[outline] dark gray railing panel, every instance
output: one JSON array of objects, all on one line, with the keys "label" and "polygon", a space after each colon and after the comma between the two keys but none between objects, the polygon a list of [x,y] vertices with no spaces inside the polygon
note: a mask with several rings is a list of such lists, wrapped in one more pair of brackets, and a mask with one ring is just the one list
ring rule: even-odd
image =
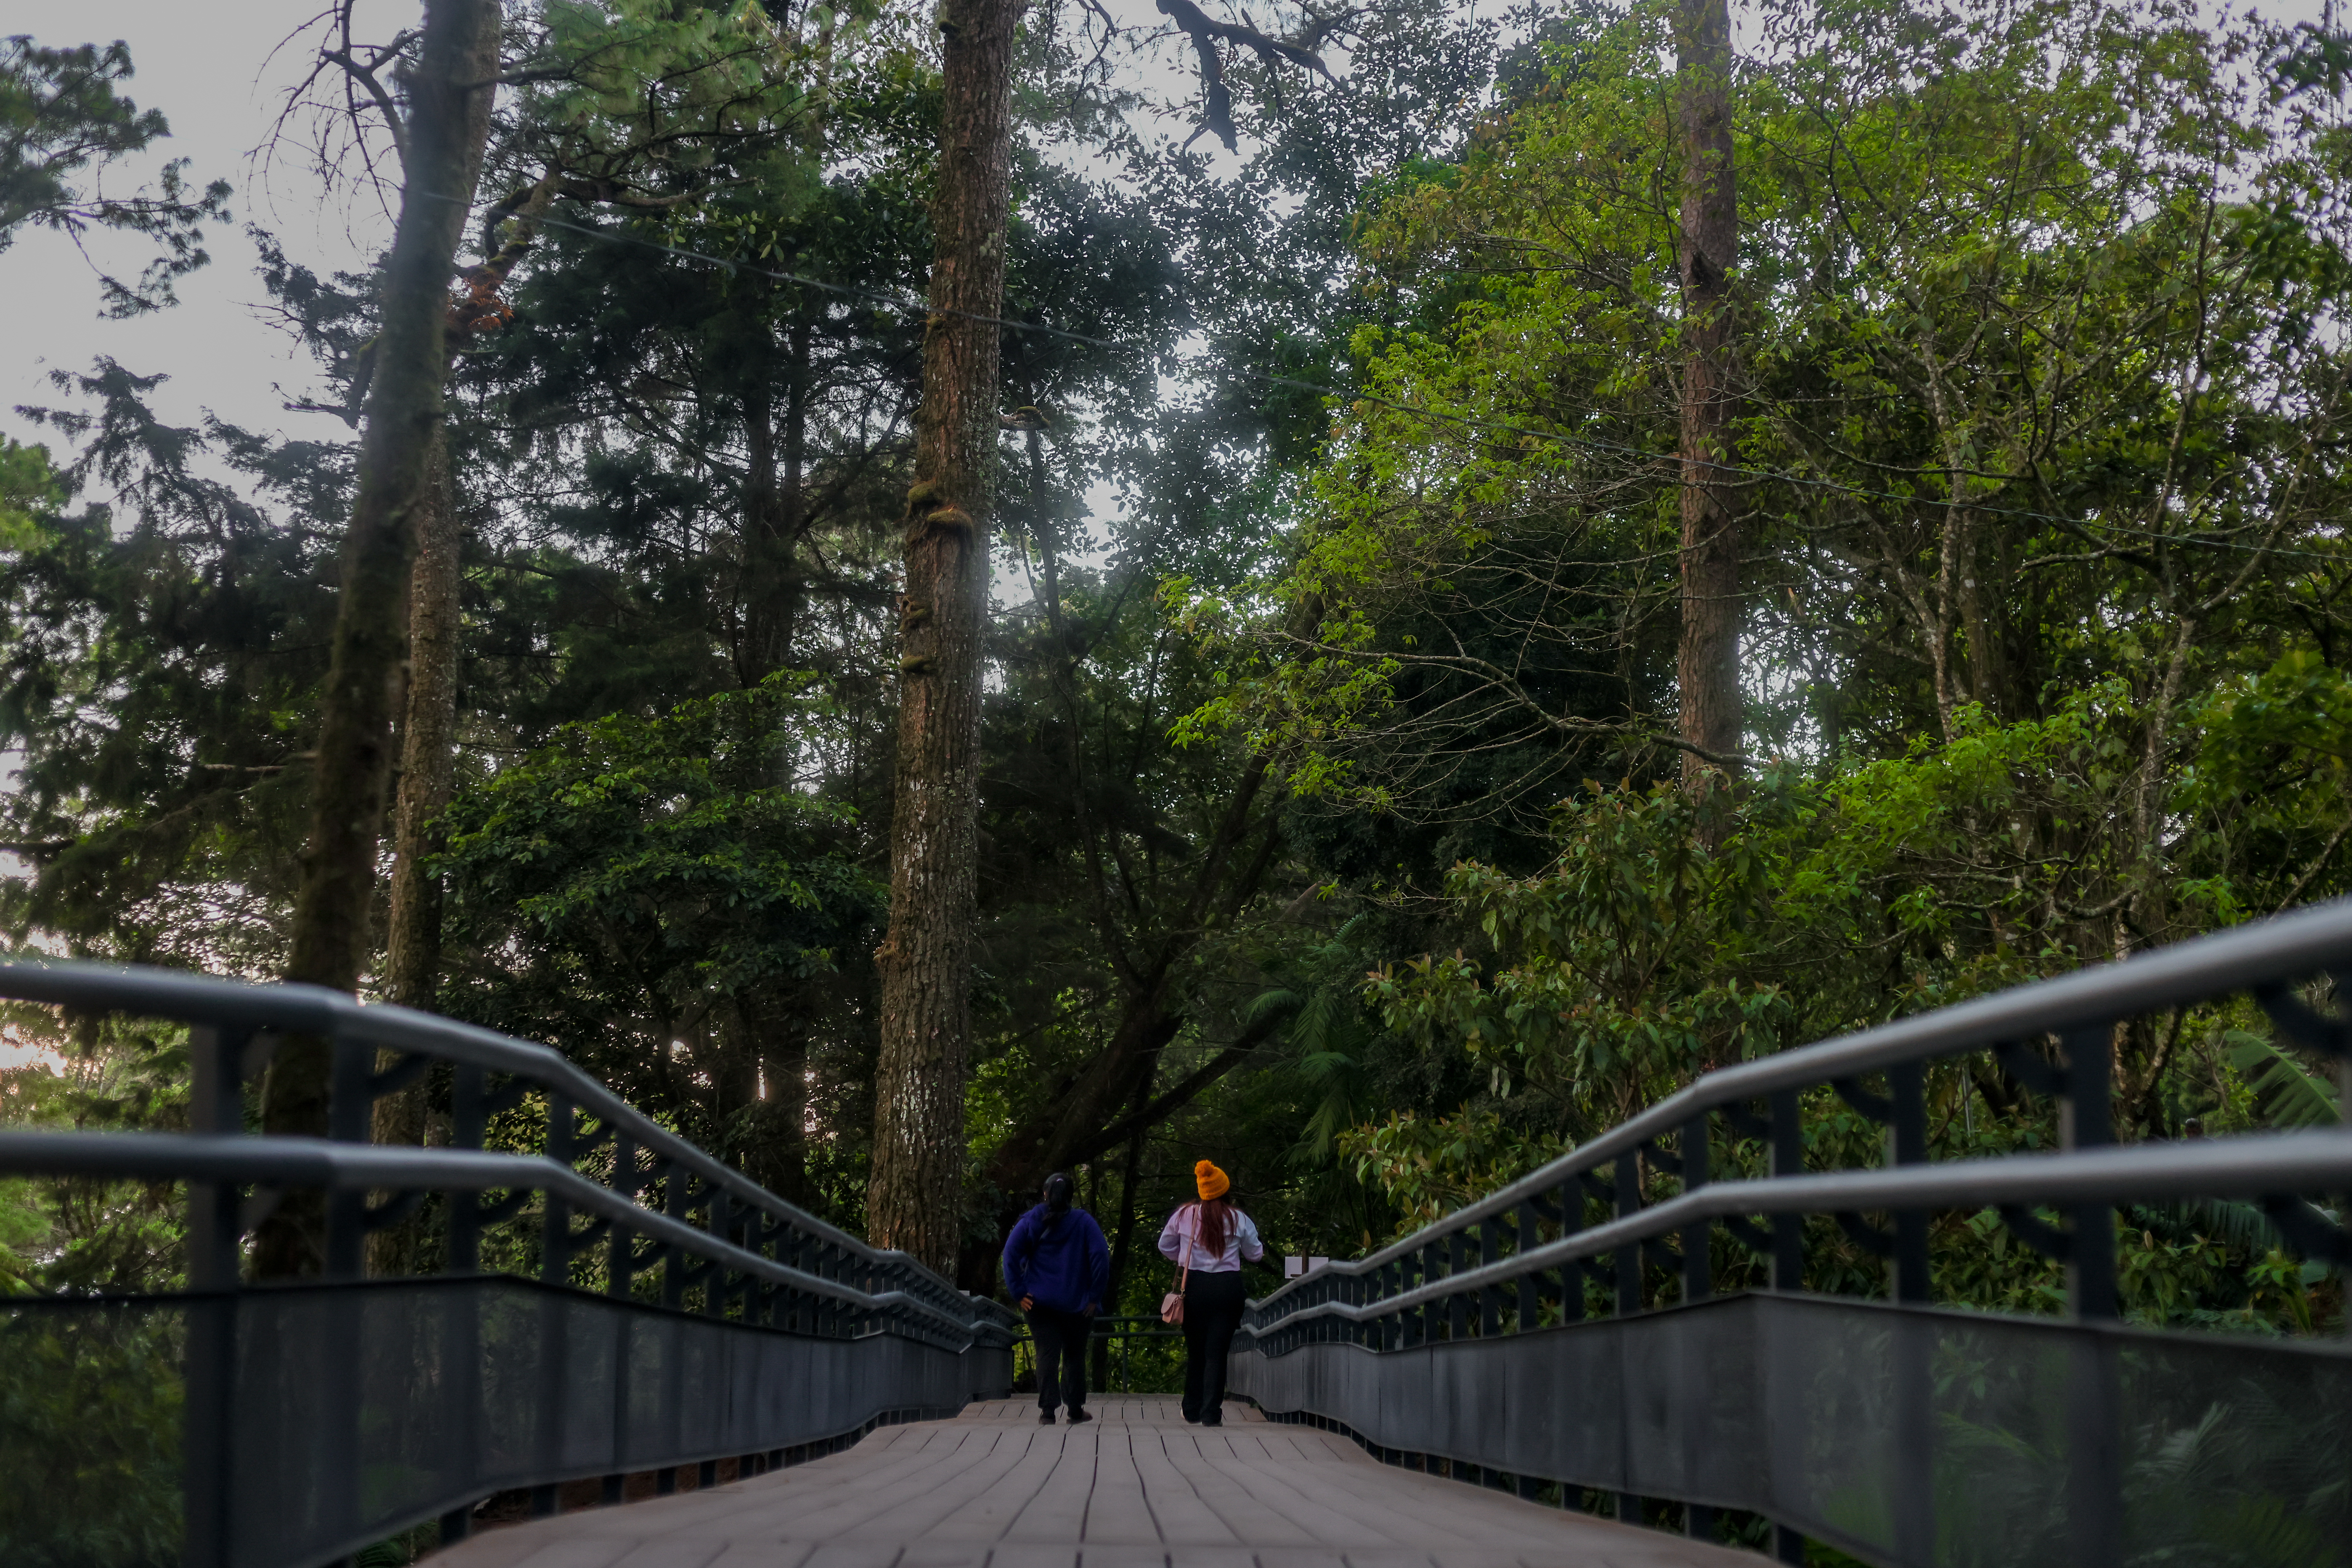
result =
[{"label": "dark gray railing panel", "polygon": [[[2080,1531],[2088,1519],[2112,1532],[2101,1554],[2119,1563],[2352,1563],[2352,1355],[2341,1347],[2224,1334],[2189,1335],[1811,1298],[1752,1295],[1591,1323],[1382,1354],[1326,1342],[1276,1357],[1237,1349],[1232,1386],[1274,1415],[1312,1414],[1381,1448],[1591,1491],[1667,1498],[1763,1514],[1870,1561],[1908,1568],[2073,1568],[2087,1559]],[[2112,1457],[2085,1451],[2090,1434],[2116,1443]],[[2086,1477],[2113,1489],[2105,1500],[2085,1496]]]},{"label": "dark gray railing panel", "polygon": [[[235,1313],[238,1354],[222,1426],[230,1434],[221,1559],[245,1568],[299,1568],[328,1563],[497,1490],[774,1452],[853,1433],[878,1418],[946,1415],[1010,1385],[1010,1349],[977,1345],[962,1352],[884,1333],[849,1341],[761,1330],[513,1279],[474,1278],[255,1289],[211,1300],[188,1297],[0,1302],[0,1405],[28,1408],[109,1384],[110,1360],[136,1354],[146,1374],[178,1364],[191,1315],[218,1305]],[[165,1463],[73,1500],[82,1512],[69,1523],[81,1539],[105,1539],[114,1520],[169,1519],[180,1513],[179,1466]],[[163,1387],[147,1412],[90,1412],[93,1422],[123,1425],[100,1449],[153,1453],[179,1447],[178,1401]],[[158,1568],[179,1560],[175,1540],[168,1552],[124,1552],[112,1568]],[[37,1558],[44,1542],[14,1541],[9,1560]],[[104,1322],[105,1336],[76,1331],[75,1324]]]},{"label": "dark gray railing panel", "polygon": [[[196,1568],[310,1568],[438,1514],[445,1540],[465,1533],[470,1504],[489,1492],[527,1485],[547,1504],[558,1480],[599,1474],[610,1500],[619,1473],[804,1447],[894,1414],[943,1414],[1010,1385],[1013,1314],[896,1252],[874,1248],[778,1198],[637,1111],[545,1047],[310,987],[253,986],[183,974],[81,964],[0,964],[0,995],[188,1022],[194,1081],[190,1134],[0,1132],[0,1173],[126,1178],[186,1185],[192,1294],[108,1303],[0,1303],[0,1397],[73,1398],[111,1354],[157,1355],[166,1341],[181,1366],[172,1405],[176,1465],[150,1465],[128,1498],[171,1492],[171,1509],[137,1514],[146,1541],[169,1518],[172,1550],[110,1549],[110,1561]],[[269,1037],[292,1033],[331,1042],[334,1090],[327,1140],[252,1135],[244,1130],[245,1092]],[[325,1194],[325,1285],[243,1287],[243,1237],[290,1190]],[[360,1283],[365,1234],[436,1194],[447,1205],[447,1273],[436,1279]],[[375,1147],[367,1142],[373,1102],[436,1060],[450,1063],[455,1148]],[[487,1226],[526,1224],[543,1254],[541,1286],[478,1275]],[[543,1093],[547,1157],[481,1150],[489,1114]],[[608,1257],[608,1297],[571,1289],[572,1263],[592,1247]],[[84,1511],[102,1521],[122,1511],[119,1500],[95,1492]],[[152,1462],[156,1435],[121,1434]],[[107,1331],[79,1332],[77,1312]]]}]

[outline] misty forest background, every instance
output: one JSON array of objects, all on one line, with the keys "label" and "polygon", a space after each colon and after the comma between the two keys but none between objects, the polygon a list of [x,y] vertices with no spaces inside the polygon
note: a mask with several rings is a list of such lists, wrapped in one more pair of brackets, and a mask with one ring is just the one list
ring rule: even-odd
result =
[{"label": "misty forest background", "polygon": [[[1563,1150],[1708,1069],[2352,889],[2351,153],[2342,38],[2168,0],[1780,0],[1740,6],[1729,102],[1739,191],[1725,489],[1738,521],[1736,749],[1693,748],[1676,719],[1684,338],[1674,6],[1580,0],[1496,16],[1432,0],[1274,6],[1217,32],[1038,0],[1021,22],[982,767],[961,1276],[990,1290],[1002,1226],[1061,1167],[1113,1237],[1126,1310],[1166,1288],[1150,1240],[1202,1156],[1224,1165],[1276,1252],[1354,1255]],[[887,921],[901,582],[940,110],[935,28],[923,7],[541,0],[506,11],[499,91],[454,289],[441,621],[412,605],[415,672],[443,649],[446,732],[404,733],[364,991],[549,1043],[795,1204],[862,1229],[875,1120],[877,950]],[[0,446],[0,743],[9,749],[0,922],[17,950],[272,979],[286,972],[356,446],[156,418],[152,375],[103,358],[60,377],[34,443]],[[131,99],[127,50],[24,37],[0,43],[0,245],[39,226],[148,236],[156,267],[110,285],[111,310],[153,310],[244,204],[194,168],[124,197],[99,174],[168,136]],[[2118,1038],[2117,1122],[2136,1141],[2336,1121],[2337,1087],[2249,1007],[2158,1016]],[[2289,1259],[2251,1206],[2127,1210],[2119,1263],[2135,1318],[2305,1333],[2341,1320],[2337,1285]],[[0,1183],[0,1277],[14,1292],[170,1288],[181,1273],[176,1196],[131,1184]],[[0,1121],[103,1128],[184,1124],[185,1041],[170,1029],[9,1007],[6,1038],[56,1053],[0,1074]],[[362,35],[290,100],[277,155],[333,200],[392,200],[407,37]],[[263,320],[314,356],[307,401],[361,421],[382,275],[319,275],[264,235]],[[1937,1220],[1943,1300],[2058,1311],[2062,1279],[1986,1215]],[[2054,1142],[2046,1109],[1989,1063],[1932,1069],[1938,1158]],[[1875,1292],[1885,1268],[1824,1220],[1808,1246],[1820,1289]],[[1805,1113],[1820,1158],[1868,1163],[1879,1131],[1826,1094]],[[431,1090],[379,1135],[446,1138]],[[1725,1238],[1717,1278],[1734,1288],[1756,1263]]]}]

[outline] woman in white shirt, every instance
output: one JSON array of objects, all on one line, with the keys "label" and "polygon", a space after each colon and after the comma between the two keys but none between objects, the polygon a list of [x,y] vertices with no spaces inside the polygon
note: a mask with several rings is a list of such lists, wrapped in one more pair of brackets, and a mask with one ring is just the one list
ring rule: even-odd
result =
[{"label": "woman in white shirt", "polygon": [[1183,1268],[1183,1328],[1187,1354],[1182,1411],[1187,1423],[1221,1426],[1227,1357],[1246,1301],[1240,1263],[1262,1259],[1265,1251],[1253,1221],[1227,1198],[1230,1180],[1213,1163],[1202,1159],[1194,1167],[1200,1202],[1181,1205],[1171,1215],[1159,1239],[1159,1251]]}]

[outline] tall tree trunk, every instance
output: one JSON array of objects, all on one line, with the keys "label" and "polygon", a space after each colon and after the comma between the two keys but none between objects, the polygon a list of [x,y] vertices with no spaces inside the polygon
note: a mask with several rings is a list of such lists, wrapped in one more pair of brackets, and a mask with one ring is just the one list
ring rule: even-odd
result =
[{"label": "tall tree trunk", "polygon": [[394,806],[394,865],[391,882],[385,980],[391,999],[403,1005],[431,1010],[437,1000],[441,907],[439,883],[424,869],[424,863],[440,846],[427,826],[445,811],[452,795],[459,644],[461,527],[457,513],[445,428],[436,428],[428,454],[427,481],[420,510],[419,551],[410,581],[409,676],[401,740],[401,770]]},{"label": "tall tree trunk", "polygon": [[915,463],[906,517],[902,679],[892,817],[891,926],[876,956],[881,982],[880,1037],[868,1231],[875,1245],[902,1249],[945,1274],[956,1268],[965,1147],[963,1125],[975,874],[981,663],[989,579],[989,526],[998,437],[999,331],[992,319],[1001,314],[1009,198],[1011,55],[1019,0],[944,0],[940,18],[944,47],[941,158],[933,213],[936,239]]},{"label": "tall tree trunk", "polygon": [[[385,976],[391,1001],[423,1010],[436,1009],[440,960],[441,887],[423,865],[441,846],[440,835],[427,829],[452,798],[459,626],[460,536],[445,429],[436,430],[429,451],[418,553],[410,584],[408,679],[394,817],[394,859],[391,880]],[[427,1085],[421,1080],[380,1099],[373,1109],[372,1133],[376,1143],[420,1146],[426,1142]],[[399,1276],[417,1272],[416,1249],[423,1228],[414,1220],[374,1232],[368,1240],[369,1269],[375,1276]],[[379,1067],[393,1066],[397,1055],[385,1052]]]},{"label": "tall tree trunk", "polygon": [[1684,0],[1675,19],[1685,165],[1677,252],[1684,301],[1684,378],[1681,406],[1681,623],[1678,652],[1679,736],[1687,745],[1682,767],[1686,785],[1703,779],[1713,759],[1737,756],[1743,729],[1738,679],[1739,574],[1738,490],[1721,465],[1729,462],[1734,339],[1727,272],[1737,258],[1738,212],[1730,111],[1731,47],[1727,0]]},{"label": "tall tree trunk", "polygon": [[[354,991],[369,957],[377,855],[406,653],[407,584],[427,490],[428,457],[441,426],[450,277],[469,207],[471,184],[486,142],[499,59],[500,12],[496,0],[429,0],[409,100],[403,203],[386,274],[374,371],[365,407],[353,514],[340,553],[340,594],[313,773],[311,832],[301,867],[286,978]],[[263,1091],[263,1126],[269,1133],[315,1135],[326,1132],[331,1065],[324,1041],[289,1037],[269,1065]],[[322,1258],[321,1205],[315,1193],[288,1203],[257,1237],[257,1275],[278,1279],[312,1270]]]}]

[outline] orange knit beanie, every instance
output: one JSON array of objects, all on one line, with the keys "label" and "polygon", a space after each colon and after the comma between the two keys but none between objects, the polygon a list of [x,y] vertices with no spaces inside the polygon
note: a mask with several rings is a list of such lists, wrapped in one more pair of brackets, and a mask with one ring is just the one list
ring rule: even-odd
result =
[{"label": "orange knit beanie", "polygon": [[1213,1163],[1202,1159],[1195,1166],[1196,1182],[1200,1197],[1203,1201],[1214,1199],[1229,1191],[1230,1182],[1226,1174]]}]

